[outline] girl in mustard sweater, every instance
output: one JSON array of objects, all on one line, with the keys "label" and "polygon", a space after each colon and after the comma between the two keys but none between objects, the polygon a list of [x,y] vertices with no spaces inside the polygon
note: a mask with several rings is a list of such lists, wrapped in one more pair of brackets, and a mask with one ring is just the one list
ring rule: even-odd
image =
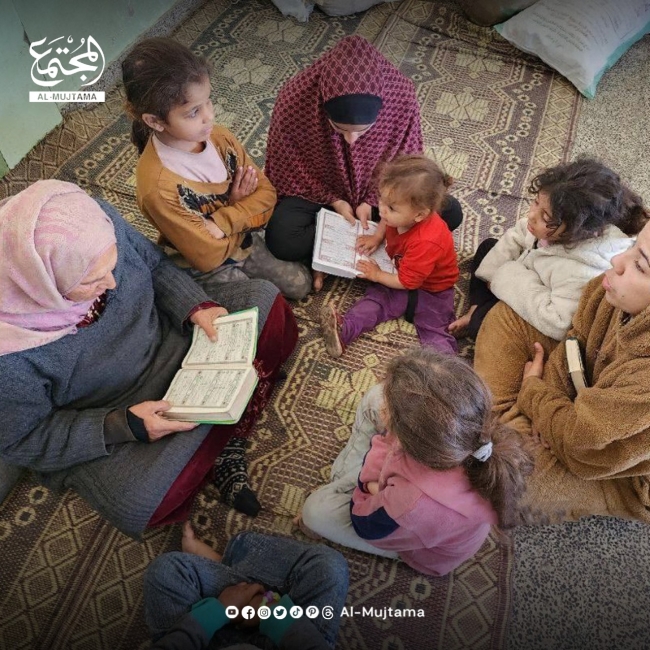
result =
[{"label": "girl in mustard sweater", "polygon": [[159,242],[173,250],[175,260],[182,266],[189,266],[197,280],[208,277],[224,281],[258,278],[270,280],[289,298],[300,299],[311,289],[311,278],[308,271],[298,263],[279,261],[269,252],[259,232],[270,218],[276,199],[276,192],[262,171],[257,167],[236,137],[225,128],[214,124],[214,109],[211,97],[210,66],[206,60],[172,39],[152,38],[138,43],[123,62],[122,70],[127,99],[127,110],[133,119],[132,140],[141,155],[136,171],[137,202],[142,212],[160,233]]}]

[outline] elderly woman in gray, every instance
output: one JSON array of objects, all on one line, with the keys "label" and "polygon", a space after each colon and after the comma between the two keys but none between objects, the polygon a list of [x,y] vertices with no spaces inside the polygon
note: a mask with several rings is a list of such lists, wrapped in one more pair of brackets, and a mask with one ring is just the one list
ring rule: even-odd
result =
[{"label": "elderly woman in gray", "polygon": [[[111,206],[98,204],[75,185],[54,180],[40,181],[0,204],[0,234],[3,250],[0,261],[0,460],[35,471],[41,481],[52,488],[72,488],[120,530],[136,538],[148,526],[180,521],[186,517],[192,500],[231,436],[246,438],[282,364],[294,347],[298,331],[289,307],[272,284],[263,280],[202,287],[170,262],[157,247],[127,224]],[[212,321],[218,314],[258,306],[260,332],[256,362],[261,382],[239,425],[215,426],[177,422],[162,416],[169,404],[161,400],[189,347],[191,327],[194,322],[214,336]]]}]

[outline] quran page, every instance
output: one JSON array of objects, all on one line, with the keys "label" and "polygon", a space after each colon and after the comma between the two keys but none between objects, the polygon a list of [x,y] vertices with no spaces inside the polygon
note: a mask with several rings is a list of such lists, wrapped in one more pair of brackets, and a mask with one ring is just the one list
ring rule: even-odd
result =
[{"label": "quran page", "polygon": [[[363,234],[371,234],[378,228],[374,222],[368,222],[369,229],[364,231],[359,221],[352,225],[337,213],[322,208],[317,215],[316,237],[312,264],[312,268],[341,277],[354,278],[359,275],[356,265],[359,260],[368,258],[357,253],[356,248],[357,238]],[[369,257],[377,262],[382,270],[391,273],[395,273],[393,262],[386,253],[384,243]]]},{"label": "quran page", "polygon": [[258,312],[257,307],[218,318],[214,321],[217,331],[217,342],[212,342],[201,328],[195,325],[192,344],[183,362],[183,367],[218,364],[252,364],[256,350],[258,323]]},{"label": "quran page", "polygon": [[238,421],[250,399],[258,380],[255,370],[252,366],[248,368],[235,369],[211,368],[183,368],[177,373],[164,398],[173,405],[164,415],[170,419],[199,422],[226,423]]},{"label": "quran page", "polygon": [[355,248],[359,230],[357,224],[353,225],[349,224],[343,217],[336,213],[322,208],[317,215],[317,226],[313,260],[312,265],[314,269],[340,276],[352,278],[356,276],[355,268],[356,254]]}]

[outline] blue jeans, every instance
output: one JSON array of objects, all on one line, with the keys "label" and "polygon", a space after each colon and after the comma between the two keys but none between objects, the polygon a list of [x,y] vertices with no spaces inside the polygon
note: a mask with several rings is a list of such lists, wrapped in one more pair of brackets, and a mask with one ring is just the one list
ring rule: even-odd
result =
[{"label": "blue jeans", "polygon": [[[347,562],[339,552],[320,544],[307,544],[291,539],[244,531],[232,538],[228,543],[221,563],[183,552],[172,552],[161,555],[152,562],[144,576],[145,619],[155,640],[170,628],[199,600],[212,596],[217,597],[225,587],[244,581],[261,583],[266,587],[288,595],[294,603],[302,606],[315,605],[320,609],[327,604],[333,607],[335,615],[330,621],[320,616],[311,620],[330,646],[334,648],[340,622],[340,614],[347,595],[349,576]],[[258,631],[240,630],[229,625],[216,633],[215,637],[222,637],[216,647],[223,647],[231,643],[254,642]]]}]

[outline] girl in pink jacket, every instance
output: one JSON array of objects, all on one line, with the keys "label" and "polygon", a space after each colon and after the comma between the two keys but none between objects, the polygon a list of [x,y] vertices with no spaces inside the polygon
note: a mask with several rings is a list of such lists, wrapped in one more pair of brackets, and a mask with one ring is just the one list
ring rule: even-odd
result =
[{"label": "girl in pink jacket", "polygon": [[515,524],[517,498],[523,491],[525,474],[530,471],[530,459],[520,445],[519,437],[493,419],[491,412],[492,400],[488,389],[467,363],[458,357],[440,354],[429,348],[414,350],[391,361],[384,384],[370,389],[360,404],[350,440],[333,465],[332,481],[309,496],[298,519],[303,531],[324,537],[334,542],[375,554],[400,558],[416,570],[429,575],[444,575],[475,554],[484,542],[492,525],[508,528]]}]

